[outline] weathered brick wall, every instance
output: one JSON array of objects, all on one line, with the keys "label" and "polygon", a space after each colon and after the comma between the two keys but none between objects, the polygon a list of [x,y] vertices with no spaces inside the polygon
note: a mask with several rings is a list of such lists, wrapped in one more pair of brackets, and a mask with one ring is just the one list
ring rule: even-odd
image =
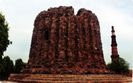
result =
[{"label": "weathered brick wall", "polygon": [[71,7],[67,7],[61,6],[57,8],[51,8],[46,11],[42,11],[36,18],[34,25],[34,29],[33,33],[31,46],[28,64],[27,65],[27,71],[30,73],[45,73],[68,74],[66,73],[75,74],[96,73],[106,73],[106,68],[103,56],[102,46],[100,34],[100,29],[98,20],[95,14],[88,10],[84,9],[80,9],[77,14],[78,15],[74,15],[74,9]]}]

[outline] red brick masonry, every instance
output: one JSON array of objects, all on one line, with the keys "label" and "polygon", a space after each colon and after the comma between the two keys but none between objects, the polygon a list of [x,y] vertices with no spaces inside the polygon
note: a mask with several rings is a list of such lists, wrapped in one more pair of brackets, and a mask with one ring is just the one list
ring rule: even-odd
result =
[{"label": "red brick masonry", "polygon": [[89,10],[83,9],[83,8],[78,11],[77,15],[74,15],[74,10],[71,6],[69,7],[61,6],[57,8],[51,8],[46,11],[42,11],[36,18],[35,20],[33,33],[29,58],[28,65],[27,63],[27,68],[22,71],[25,73],[35,73],[56,74],[80,74],[99,73],[105,73],[109,72],[107,71],[103,56],[103,53],[101,40],[99,23],[97,18],[96,15]]}]

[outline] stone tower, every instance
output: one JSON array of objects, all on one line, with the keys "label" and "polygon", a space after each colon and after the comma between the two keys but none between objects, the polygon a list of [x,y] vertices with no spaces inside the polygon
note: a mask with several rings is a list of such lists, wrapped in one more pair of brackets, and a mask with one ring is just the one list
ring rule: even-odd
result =
[{"label": "stone tower", "polygon": [[112,61],[113,62],[117,63],[119,58],[119,56],[117,48],[116,36],[115,33],[114,26],[112,26],[112,30],[111,33],[112,31],[111,42],[111,47],[112,53],[111,57]]},{"label": "stone tower", "polygon": [[[30,52],[29,59],[25,72],[30,73],[34,73],[63,74],[78,74],[97,73],[106,73],[106,67],[103,56],[103,53],[101,40],[99,23],[97,18],[95,14],[88,10],[84,9],[80,9],[77,14],[78,15],[74,15],[74,10],[71,6],[69,7],[61,6],[57,8],[51,8],[46,11],[42,11],[36,18],[34,24],[34,29],[32,39]],[[114,44],[111,45],[114,46]],[[113,55],[112,58],[114,57]]]}]

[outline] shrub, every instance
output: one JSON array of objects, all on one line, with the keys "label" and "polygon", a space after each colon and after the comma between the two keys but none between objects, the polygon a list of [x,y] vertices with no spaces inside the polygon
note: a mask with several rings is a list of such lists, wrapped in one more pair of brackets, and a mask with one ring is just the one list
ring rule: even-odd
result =
[{"label": "shrub", "polygon": [[116,73],[120,74],[123,73],[128,73],[129,69],[129,65],[123,58],[119,58],[118,63],[114,63],[114,62],[107,64],[107,66],[108,68]]}]

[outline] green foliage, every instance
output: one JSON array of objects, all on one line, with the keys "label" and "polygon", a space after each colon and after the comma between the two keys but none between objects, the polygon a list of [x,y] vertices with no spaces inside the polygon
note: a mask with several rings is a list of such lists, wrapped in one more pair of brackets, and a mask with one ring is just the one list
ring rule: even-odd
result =
[{"label": "green foliage", "polygon": [[12,74],[14,70],[13,68],[14,68],[13,62],[10,58],[9,56],[5,56],[2,60],[2,61],[0,65],[0,79],[7,79],[11,72]]},{"label": "green foliage", "polygon": [[107,66],[108,68],[116,73],[120,74],[121,73],[128,73],[129,69],[129,65],[123,58],[119,58],[119,59],[118,63],[114,63],[114,62],[107,64]]},{"label": "green foliage", "polygon": [[5,19],[4,15],[2,15],[1,11],[0,14],[0,79],[7,79],[11,72],[13,72],[13,66],[14,68],[13,61],[9,58],[11,57],[6,56],[3,58],[2,58],[4,51],[6,51],[7,46],[11,43],[10,42],[8,38],[8,33],[9,27],[8,29],[8,24]]},{"label": "green foliage", "polygon": [[8,29],[8,24],[5,20],[4,14],[3,16],[0,12],[0,61],[2,58],[3,52],[5,51],[10,42],[8,38],[8,33],[9,27]]},{"label": "green foliage", "polygon": [[23,59],[17,59],[15,62],[15,67],[13,63],[13,62],[10,58],[9,56],[5,56],[2,60],[0,64],[0,80],[7,80],[10,74],[13,73],[21,73],[19,72],[23,69],[21,68],[24,68],[26,64],[21,60]]},{"label": "green foliage", "polygon": [[20,71],[24,68],[26,64],[21,60],[23,59],[17,59],[15,62],[15,64],[14,69],[15,73],[20,73]]}]

